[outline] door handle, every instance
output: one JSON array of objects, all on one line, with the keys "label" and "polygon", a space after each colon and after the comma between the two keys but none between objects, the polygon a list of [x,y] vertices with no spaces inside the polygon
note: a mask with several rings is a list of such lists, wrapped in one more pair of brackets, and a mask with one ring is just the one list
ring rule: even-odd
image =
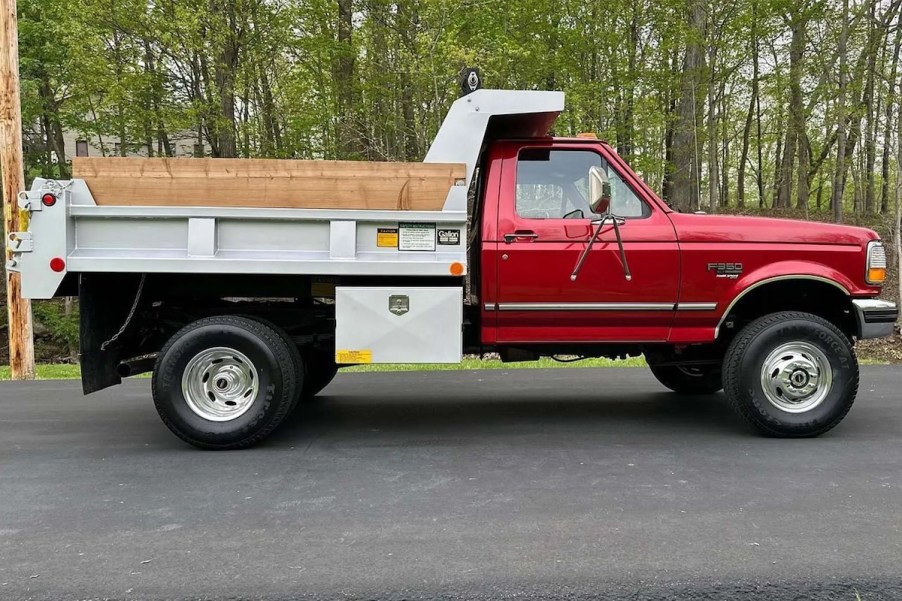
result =
[{"label": "door handle", "polygon": [[536,239],[540,236],[538,234],[532,231],[524,230],[519,230],[512,233],[504,234],[504,238],[505,242],[509,244],[518,239]]}]

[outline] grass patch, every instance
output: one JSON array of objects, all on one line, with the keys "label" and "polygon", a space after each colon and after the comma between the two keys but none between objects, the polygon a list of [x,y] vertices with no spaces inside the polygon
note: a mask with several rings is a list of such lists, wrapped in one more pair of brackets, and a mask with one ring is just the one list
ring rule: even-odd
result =
[{"label": "grass patch", "polygon": [[[392,372],[415,371],[456,371],[490,369],[576,368],[639,367],[647,366],[643,357],[615,360],[600,358],[595,358],[566,363],[562,363],[549,358],[542,358],[538,361],[511,363],[506,364],[496,359],[483,360],[476,358],[465,358],[460,364],[383,364],[361,365],[341,369],[344,372]],[[37,380],[72,379],[80,379],[80,369],[78,365],[66,364],[41,364],[36,366]],[[863,358],[859,361],[863,365],[886,365],[887,362],[875,359]],[[10,367],[0,365],[0,381],[10,379]],[[138,378],[147,377],[151,374],[141,374]]]},{"label": "grass patch", "polygon": [[[459,364],[384,364],[362,365],[344,368],[342,372],[386,372],[409,371],[446,371],[459,370],[504,369],[553,368],[566,367],[570,368],[585,367],[640,367],[645,365],[643,358],[634,358],[618,361],[606,359],[591,359],[569,363],[561,363],[548,358],[543,358],[538,361],[504,364],[499,360],[482,360],[474,358],[466,358]],[[80,369],[78,365],[66,364],[40,364],[35,367],[38,380],[69,379],[80,379]],[[0,380],[10,380],[10,367],[0,365]],[[148,373],[138,377],[148,377]]]},{"label": "grass patch", "polygon": [[[40,364],[36,366],[36,379],[43,380],[66,379],[76,379],[80,378],[80,366],[71,364]],[[9,366],[0,366],[0,380],[10,380],[10,370]]]},{"label": "grass patch", "polygon": [[859,364],[862,366],[869,366],[890,365],[890,362],[885,360],[874,358],[863,357],[859,357]]}]

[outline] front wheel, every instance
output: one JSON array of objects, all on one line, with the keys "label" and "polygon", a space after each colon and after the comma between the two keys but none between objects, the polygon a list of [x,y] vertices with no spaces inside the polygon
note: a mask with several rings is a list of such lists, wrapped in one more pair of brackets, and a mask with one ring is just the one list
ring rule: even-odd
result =
[{"label": "front wheel", "polygon": [[850,410],[857,394],[859,379],[859,366],[850,341],[835,325],[815,315],[801,312],[781,312],[765,316],[751,323],[741,330],[728,348],[724,362],[724,389],[736,411],[764,435],[784,437],[810,437],[819,435],[836,426]]}]

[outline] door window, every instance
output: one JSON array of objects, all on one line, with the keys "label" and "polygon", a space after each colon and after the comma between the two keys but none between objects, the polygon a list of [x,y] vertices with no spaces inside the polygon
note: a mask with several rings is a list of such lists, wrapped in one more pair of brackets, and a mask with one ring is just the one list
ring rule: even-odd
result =
[{"label": "door window", "polygon": [[609,177],[612,190],[611,211],[618,216],[628,218],[641,218],[650,215],[650,209],[631,189],[599,154],[591,151],[575,150],[553,150],[533,148],[521,150],[518,155],[516,197],[516,212],[521,217],[529,219],[592,218],[592,214],[589,208],[588,199],[589,182],[588,177],[589,167],[596,166],[602,168]]}]

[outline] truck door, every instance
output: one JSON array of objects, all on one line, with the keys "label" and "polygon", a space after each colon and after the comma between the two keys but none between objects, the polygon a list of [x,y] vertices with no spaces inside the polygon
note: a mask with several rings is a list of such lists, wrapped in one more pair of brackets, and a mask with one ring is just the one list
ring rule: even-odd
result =
[{"label": "truck door", "polygon": [[[657,204],[630,185],[628,174],[620,174],[604,155],[607,151],[602,145],[581,143],[563,144],[550,142],[527,147],[511,144],[504,155],[499,193],[496,264],[497,270],[495,304],[485,307],[495,312],[498,343],[588,342],[657,342],[667,340],[677,304],[680,261],[675,231],[668,217]],[[620,230],[631,279],[627,279],[612,224],[604,226],[575,280],[571,276],[594,231],[593,216],[588,207],[589,167],[598,166],[606,172],[612,186],[612,212],[620,218]]]}]

